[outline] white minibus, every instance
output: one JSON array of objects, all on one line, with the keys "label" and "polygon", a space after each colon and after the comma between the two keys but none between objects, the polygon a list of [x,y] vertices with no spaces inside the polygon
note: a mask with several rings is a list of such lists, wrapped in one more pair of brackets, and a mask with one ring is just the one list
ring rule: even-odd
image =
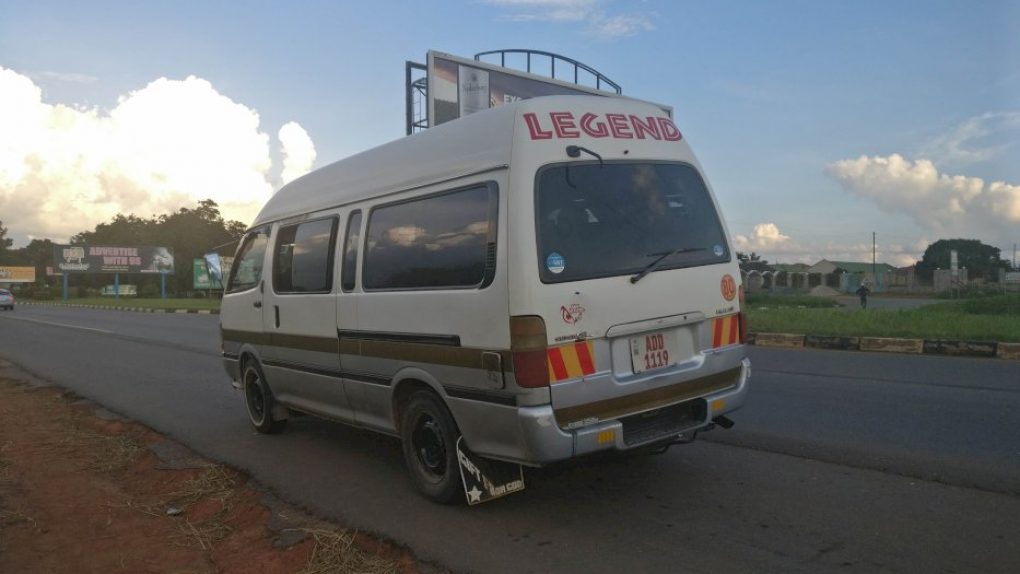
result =
[{"label": "white minibus", "polygon": [[539,466],[602,451],[649,450],[692,440],[697,431],[733,424],[725,415],[744,404],[750,370],[744,343],[747,327],[741,308],[743,293],[736,256],[713,193],[684,137],[661,107],[630,99],[593,96],[551,96],[526,100],[478,112],[328,165],[285,186],[269,200],[239,244],[221,308],[222,353],[228,373],[243,394],[251,423],[262,433],[280,432],[293,412],[306,413],[400,437],[413,486],[430,499],[449,503],[463,494],[473,503],[523,488],[520,466]]}]

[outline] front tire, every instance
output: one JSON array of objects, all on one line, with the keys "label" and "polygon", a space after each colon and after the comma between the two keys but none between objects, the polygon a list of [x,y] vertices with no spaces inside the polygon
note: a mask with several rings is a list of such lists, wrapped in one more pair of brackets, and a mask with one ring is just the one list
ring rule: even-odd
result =
[{"label": "front tire", "polygon": [[405,463],[415,488],[427,498],[441,504],[449,504],[455,501],[462,490],[462,485],[456,449],[456,444],[460,434],[450,413],[439,397],[429,391],[418,391],[411,395],[401,415],[401,436]]},{"label": "front tire", "polygon": [[251,360],[246,363],[242,376],[243,383],[242,388],[244,392],[246,409],[252,424],[258,432],[265,434],[275,434],[281,432],[286,425],[287,420],[274,420],[272,416],[274,401],[272,393],[266,382],[261,370],[255,360]]}]

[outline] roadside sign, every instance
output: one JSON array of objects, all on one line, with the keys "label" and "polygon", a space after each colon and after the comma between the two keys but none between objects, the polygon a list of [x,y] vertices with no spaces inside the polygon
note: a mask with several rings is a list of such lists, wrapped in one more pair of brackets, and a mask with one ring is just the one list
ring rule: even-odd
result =
[{"label": "roadside sign", "polygon": [[163,273],[174,274],[173,248],[148,246],[109,246],[87,245],[55,245],[53,249],[54,267],[61,273]]},{"label": "roadside sign", "polygon": [[0,266],[0,283],[34,283],[36,279],[36,271],[35,267],[29,266],[10,267],[8,266]]},{"label": "roadside sign", "polygon": [[214,269],[208,255],[202,258],[197,258],[193,259],[193,289],[198,290],[223,290],[222,277],[229,276],[230,270],[232,265],[233,257],[220,257],[216,258],[219,265],[219,269]]}]

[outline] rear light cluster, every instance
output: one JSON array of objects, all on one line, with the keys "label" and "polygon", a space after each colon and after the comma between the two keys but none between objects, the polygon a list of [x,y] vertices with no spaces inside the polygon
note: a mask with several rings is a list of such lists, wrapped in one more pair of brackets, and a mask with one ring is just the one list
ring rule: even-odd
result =
[{"label": "rear light cluster", "polygon": [[549,386],[549,372],[547,348],[547,336],[544,321],[540,316],[516,316],[510,318],[511,351],[513,356],[514,374],[517,383],[520,387],[529,388],[537,388]]}]

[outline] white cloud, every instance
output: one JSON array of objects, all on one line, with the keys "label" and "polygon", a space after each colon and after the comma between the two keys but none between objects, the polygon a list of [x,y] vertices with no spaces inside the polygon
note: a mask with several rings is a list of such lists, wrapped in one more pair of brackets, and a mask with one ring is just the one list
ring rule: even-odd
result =
[{"label": "white cloud", "polygon": [[608,39],[631,36],[641,32],[654,30],[653,15],[647,12],[612,13],[607,9],[609,2],[605,0],[485,0],[486,4],[495,6],[502,11],[501,19],[511,21],[526,22],[580,23],[584,26],[583,31],[586,35]]},{"label": "white cloud", "polygon": [[282,146],[283,162],[283,170],[281,174],[281,179],[285,184],[310,171],[316,157],[315,147],[310,137],[302,127],[295,122],[289,122],[281,127],[278,133],[278,138]]},{"label": "white cloud", "polygon": [[616,38],[632,36],[641,32],[654,30],[655,28],[650,17],[640,14],[608,16],[601,14],[597,14],[590,19],[587,34],[605,38]]},{"label": "white cloud", "polygon": [[[41,89],[24,75],[0,67],[0,216],[14,237],[46,237],[61,241],[123,212],[145,217],[192,205],[204,198],[215,200],[226,218],[249,222],[273,191],[268,135],[260,131],[259,116],[255,111],[221,94],[207,81],[193,76],[183,80],[158,79],[141,89],[122,96],[112,110],[84,109],[43,102]],[[315,150],[303,129],[295,124],[280,133],[285,150],[287,176],[294,177],[311,166]]]},{"label": "white cloud", "polygon": [[743,252],[759,252],[767,250],[771,250],[782,246],[790,242],[790,237],[782,234],[774,223],[761,223],[755,225],[750,236],[738,235],[734,236],[734,241],[736,249]]},{"label": "white cloud", "polygon": [[[748,254],[755,253],[771,263],[802,263],[813,264],[823,259],[832,261],[871,262],[873,245],[869,242],[812,241],[802,238],[798,239],[783,233],[776,224],[768,222],[754,225],[749,235],[736,234],[733,239],[735,250]],[[877,261],[901,267],[912,265],[918,261],[931,241],[921,238],[913,244],[907,245],[893,243],[885,244],[878,244],[876,251]]]},{"label": "white cloud", "polygon": [[912,162],[897,154],[886,157],[862,157],[838,161],[827,166],[826,173],[838,181],[847,192],[870,200],[886,211],[908,215],[925,231],[944,237],[949,235],[979,238],[987,242],[1004,243],[1013,235],[1020,222],[1020,186],[1002,182],[987,183],[980,178],[940,173],[931,160],[921,159]]},{"label": "white cloud", "polygon": [[929,143],[922,151],[922,155],[930,158],[938,165],[949,165],[957,167],[965,167],[999,157],[1006,153],[1011,147],[1015,147],[1020,131],[1020,111],[991,112],[970,118],[956,126],[952,130]]},{"label": "white cloud", "polygon": [[31,77],[46,80],[50,80],[67,83],[88,84],[94,83],[98,81],[97,77],[85,74],[72,72],[43,71],[35,74],[31,74]]}]

